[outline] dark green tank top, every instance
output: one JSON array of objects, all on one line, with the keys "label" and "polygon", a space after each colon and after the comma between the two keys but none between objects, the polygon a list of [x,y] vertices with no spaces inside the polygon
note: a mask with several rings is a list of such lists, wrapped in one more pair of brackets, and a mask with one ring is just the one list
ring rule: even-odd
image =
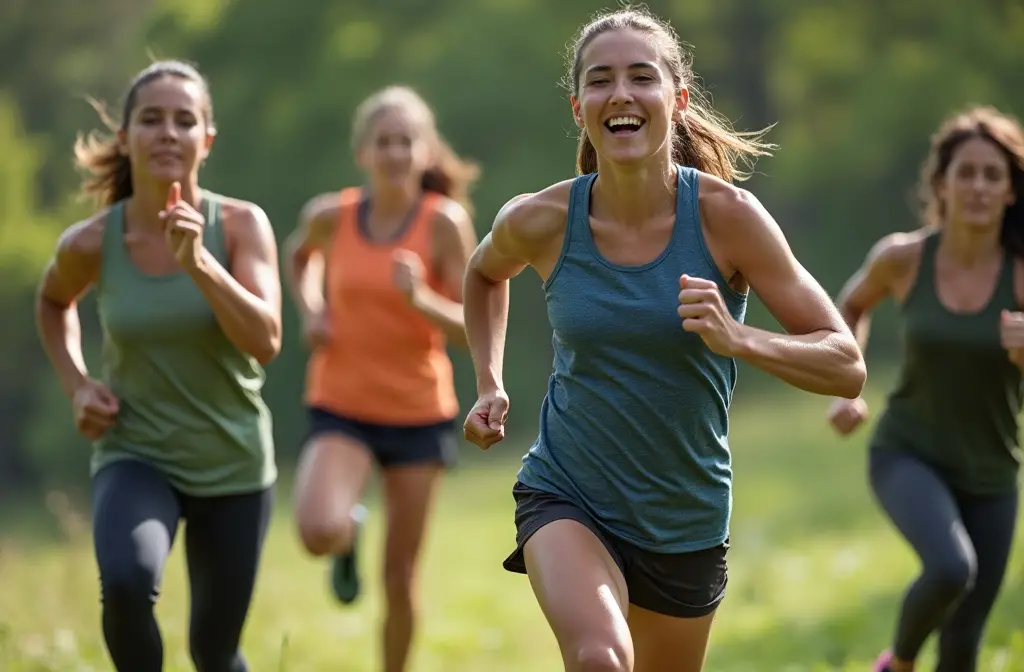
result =
[{"label": "dark green tank top", "polygon": [[967,314],[952,313],[943,306],[937,296],[935,278],[935,257],[941,235],[937,232],[925,238],[917,277],[901,308],[904,358],[898,382],[876,427],[873,449],[911,452],[937,469],[956,490],[979,494],[1003,492],[1016,486],[1021,456],[1018,441],[1018,417],[1021,407],[1021,372],[1010,360],[1000,341],[1000,312],[1019,309],[1014,290],[1014,258],[1007,252],[992,298],[979,312]]},{"label": "dark green tank top", "polygon": [[[271,416],[260,394],[266,375],[256,359],[238,350],[224,335],[207,301],[186,271],[156,277],[142,273],[130,259],[124,241],[125,218],[123,201],[111,206],[104,231],[101,271],[97,286],[97,305],[103,334],[102,379],[121,401],[116,423],[94,446],[92,473],[112,462],[124,459],[143,460],[165,473],[172,485],[188,495],[209,496],[255,491],[271,485],[277,477],[272,438]],[[228,263],[219,196],[204,191],[201,209],[206,221],[203,237],[204,246],[226,268]]]}]

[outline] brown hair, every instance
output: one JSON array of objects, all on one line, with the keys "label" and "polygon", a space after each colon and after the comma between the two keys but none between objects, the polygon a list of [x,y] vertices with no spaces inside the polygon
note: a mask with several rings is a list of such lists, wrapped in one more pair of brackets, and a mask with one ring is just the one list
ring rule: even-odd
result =
[{"label": "brown hair", "polygon": [[941,227],[946,217],[945,205],[937,194],[937,184],[945,175],[959,146],[971,138],[985,139],[998,147],[1007,159],[1015,202],[1005,209],[1001,231],[1001,243],[1017,256],[1024,257],[1024,130],[1017,119],[990,106],[977,106],[947,117],[932,136],[929,153],[921,167],[917,192],[922,223],[926,227]]},{"label": "brown hair", "polygon": [[395,85],[378,91],[362,102],[356,110],[352,130],[352,145],[357,152],[369,137],[374,122],[386,112],[400,110],[411,115],[428,137],[432,150],[432,161],[430,167],[423,173],[421,184],[422,190],[440,193],[460,203],[468,212],[472,213],[469,192],[471,184],[479,178],[480,172],[478,165],[459,157],[438,131],[434,113],[421,96],[410,87]]},{"label": "brown hair", "polygon": [[[730,182],[746,180],[751,173],[741,171],[737,165],[742,159],[752,170],[757,156],[769,155],[775,146],[761,140],[770,128],[755,132],[736,132],[727,120],[715,111],[697,88],[692,67],[692,54],[684,50],[675,32],[669,24],[649,13],[644,7],[630,7],[599,15],[581,28],[570,50],[568,75],[564,85],[573,95],[578,95],[582,66],[582,51],[599,35],[609,31],[632,30],[648,34],[653,38],[671,74],[673,86],[677,91],[686,86],[689,90],[688,108],[682,120],[675,122],[671,140],[673,162],[692,167]],[[580,130],[577,156],[577,173],[584,174],[597,172],[597,153],[584,128]]]},{"label": "brown hair", "polygon": [[102,103],[90,98],[89,102],[98,113],[102,122],[113,135],[102,138],[92,131],[86,135],[78,134],[74,147],[77,166],[89,174],[82,182],[82,191],[100,205],[110,205],[131,196],[133,191],[130,159],[119,151],[116,134],[120,130],[127,130],[131,114],[135,106],[139,90],[148,83],[163,77],[176,77],[200,84],[205,94],[205,121],[208,126],[213,127],[213,116],[212,103],[207,82],[195,67],[182,61],[168,60],[155,62],[138,74],[132,81],[125,96],[120,124],[111,119]]}]

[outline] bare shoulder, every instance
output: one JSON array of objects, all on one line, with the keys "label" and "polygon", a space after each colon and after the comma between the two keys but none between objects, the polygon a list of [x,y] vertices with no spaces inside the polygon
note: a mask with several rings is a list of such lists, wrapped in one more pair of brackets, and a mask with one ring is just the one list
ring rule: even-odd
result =
[{"label": "bare shoulder", "polygon": [[274,241],[274,232],[270,220],[263,208],[252,202],[229,197],[221,196],[222,221],[225,228],[225,232],[235,240],[242,238],[247,240]]},{"label": "bare shoulder", "polygon": [[434,216],[434,222],[439,234],[443,235],[449,238],[456,235],[461,236],[467,232],[473,232],[472,218],[469,213],[461,203],[445,196],[441,196],[438,200]]},{"label": "bare shoulder", "polygon": [[866,256],[865,264],[870,267],[893,272],[905,271],[916,265],[920,258],[924,240],[932,233],[926,228],[912,231],[896,232],[885,235],[873,244]]},{"label": "bare shoulder", "polygon": [[57,263],[72,262],[77,264],[93,262],[98,263],[102,255],[103,240],[107,224],[109,210],[105,209],[70,225],[60,234],[56,247],[55,255]]},{"label": "bare shoulder", "polygon": [[533,250],[544,248],[563,236],[566,225],[569,207],[569,198],[572,179],[553,184],[538,192],[517,195],[504,204],[496,216],[494,224],[494,236],[512,243],[518,248],[524,247]]}]

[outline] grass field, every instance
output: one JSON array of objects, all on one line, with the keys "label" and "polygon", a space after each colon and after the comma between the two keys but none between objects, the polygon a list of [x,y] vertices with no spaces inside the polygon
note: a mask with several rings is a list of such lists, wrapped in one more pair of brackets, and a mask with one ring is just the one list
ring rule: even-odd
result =
[{"label": "grass field", "polygon": [[[783,672],[869,669],[871,659],[888,640],[901,591],[916,571],[916,562],[873,505],[864,477],[864,432],[846,442],[833,438],[823,423],[824,399],[796,394],[759,407],[741,399],[735,408],[732,442],[737,476],[729,595],[719,613],[707,667],[708,672]],[[418,672],[531,672],[561,670],[556,646],[524,577],[506,573],[499,567],[513,540],[511,487],[524,437],[513,437],[485,460],[489,467],[467,466],[449,476],[431,531],[422,570],[423,618],[411,669]],[[258,591],[243,644],[253,672],[375,671],[380,600],[375,562],[380,540],[380,510],[372,498],[364,567],[369,580],[365,599],[353,609],[338,608],[327,596],[324,564],[307,559],[299,550],[285,508],[273,523]],[[0,668],[5,672],[110,670],[100,635],[96,574],[86,522],[71,512],[60,514],[67,539],[63,543],[34,541],[29,535],[8,534],[0,543]],[[1024,671],[1024,548],[1019,543],[988,630],[980,671]],[[191,670],[185,647],[187,603],[180,543],[167,570],[165,596],[157,607],[166,642],[167,670]],[[921,669],[931,669],[931,643]]]}]

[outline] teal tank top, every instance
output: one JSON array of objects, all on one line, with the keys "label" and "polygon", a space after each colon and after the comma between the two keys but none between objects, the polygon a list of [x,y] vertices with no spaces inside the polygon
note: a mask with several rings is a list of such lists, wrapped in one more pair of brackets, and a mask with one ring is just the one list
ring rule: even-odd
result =
[{"label": "teal tank top", "polygon": [[[114,426],[93,445],[92,474],[114,461],[130,459],[146,462],[161,471],[175,488],[188,495],[211,496],[252,492],[272,485],[276,477],[271,415],[261,395],[265,374],[256,359],[238,350],[223,333],[208,302],[189,275],[184,271],[162,276],[144,275],[130,259],[124,241],[125,220],[124,201],[111,206],[105,226],[100,276],[97,285],[97,304],[103,337],[101,378],[118,398],[121,406]],[[203,245],[224,267],[229,267],[219,196],[204,190],[201,210],[205,221]]]},{"label": "teal tank top", "polygon": [[935,259],[941,236],[939,230],[924,239],[916,280],[900,308],[902,316],[903,361],[898,379],[876,426],[871,449],[907,452],[933,466],[955,490],[976,494],[1003,493],[1017,488],[1022,456],[1018,439],[1018,418],[1022,403],[1022,372],[1009,360],[1000,338],[1001,310],[1020,311],[1014,289],[1014,256],[1006,250],[999,277],[989,302],[979,311],[965,315],[948,311],[937,296],[935,281]]},{"label": "teal tank top", "polygon": [[560,258],[544,286],[548,316],[553,330],[553,370],[542,405],[538,438],[524,457],[518,479],[526,486],[565,497],[583,509],[608,533],[640,548],[662,553],[684,553],[717,546],[727,540],[732,507],[732,467],[728,438],[730,406],[737,376],[736,362],[709,350],[698,335],[684,331],[677,313],[681,274],[715,280],[731,315],[740,323],[745,319],[746,297],[730,288],[714,262],[703,237],[698,206],[698,171],[678,166],[676,220],[668,245],[658,257],[644,265],[626,266],[610,263],[596,248],[590,226],[590,194],[597,174],[579,176],[572,184],[566,229]]}]

